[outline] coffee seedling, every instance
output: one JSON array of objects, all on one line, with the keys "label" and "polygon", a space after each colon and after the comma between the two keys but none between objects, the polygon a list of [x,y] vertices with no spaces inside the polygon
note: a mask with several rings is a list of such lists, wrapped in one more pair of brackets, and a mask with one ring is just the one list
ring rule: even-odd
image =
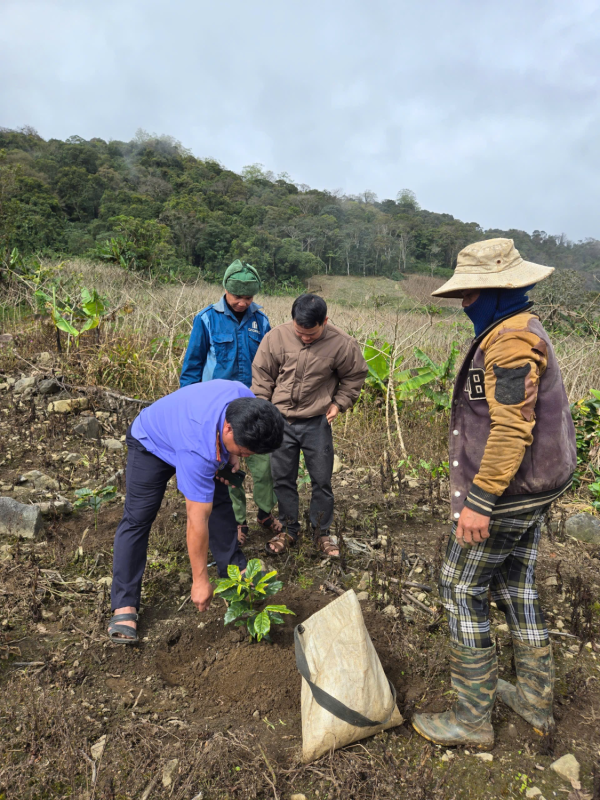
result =
[{"label": "coffee seedling", "polygon": [[228,577],[218,581],[215,592],[230,604],[224,616],[224,625],[234,622],[236,627],[246,627],[251,639],[271,641],[269,634],[272,624],[283,624],[282,614],[295,614],[284,605],[268,605],[260,611],[256,608],[266,597],[274,595],[282,589],[283,583],[275,579],[277,574],[276,569],[263,575],[260,560],[253,559],[248,562],[244,575],[236,565],[228,565]]}]

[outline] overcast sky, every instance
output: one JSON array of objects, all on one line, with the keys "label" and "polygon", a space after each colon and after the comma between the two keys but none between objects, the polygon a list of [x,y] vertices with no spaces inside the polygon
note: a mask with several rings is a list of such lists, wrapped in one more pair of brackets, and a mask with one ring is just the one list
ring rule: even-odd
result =
[{"label": "overcast sky", "polygon": [[276,0],[0,0],[0,125],[15,128],[32,124],[45,139],[73,136],[130,140],[138,128],[174,136],[199,157],[212,156],[232,170],[257,162],[313,187],[355,193],[370,189],[382,200],[411,187],[423,207],[487,226],[564,233],[572,239],[600,236],[600,0]]}]

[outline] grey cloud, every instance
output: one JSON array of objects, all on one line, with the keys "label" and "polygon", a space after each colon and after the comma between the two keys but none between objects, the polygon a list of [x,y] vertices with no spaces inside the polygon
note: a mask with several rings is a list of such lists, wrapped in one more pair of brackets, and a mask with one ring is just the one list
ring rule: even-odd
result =
[{"label": "grey cloud", "polygon": [[15,128],[30,123],[46,138],[72,136],[130,139],[138,127],[177,137],[198,156],[213,156],[234,170],[256,161],[312,186],[357,193],[370,188],[382,199],[410,186],[425,207],[493,227],[539,228],[575,238],[600,237],[597,209],[600,201],[599,85],[600,65],[600,3],[595,0],[483,3],[472,0],[424,0],[418,3],[370,0],[288,3],[271,0],[208,2],[204,0],[106,0],[101,4],[85,4],[75,0],[5,0],[0,9],[0,124]]}]

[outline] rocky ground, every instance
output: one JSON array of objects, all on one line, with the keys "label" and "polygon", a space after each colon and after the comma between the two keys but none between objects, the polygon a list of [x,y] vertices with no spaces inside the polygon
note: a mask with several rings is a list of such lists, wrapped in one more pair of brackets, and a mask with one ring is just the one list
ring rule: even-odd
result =
[{"label": "rocky ground", "polygon": [[[540,797],[600,798],[600,636],[600,539],[595,539],[595,519],[573,516],[582,509],[570,497],[553,513],[541,547],[538,581],[554,639],[557,664],[556,731],[552,739],[540,740],[523,720],[498,703],[493,716],[498,741],[490,754],[439,748],[417,737],[408,723],[307,766],[301,766],[300,683],[293,654],[293,627],[350,587],[357,591],[368,628],[385,670],[398,692],[398,706],[407,721],[416,707],[437,711],[448,705],[447,632],[434,586],[447,535],[445,486],[422,485],[414,479],[399,483],[383,469],[338,461],[335,485],[342,564],[319,558],[306,538],[290,556],[277,561],[264,555],[265,534],[254,526],[247,551],[280,571],[285,588],[277,598],[297,613],[274,633],[274,643],[248,644],[237,629],[224,628],[222,600],[200,616],[187,600],[191,581],[185,546],[185,506],[172,483],[151,536],[140,627],[143,640],[137,649],[116,646],[107,641],[112,538],[123,507],[124,433],[140,406],[104,393],[79,391],[64,384],[52,354],[41,354],[17,371],[0,373],[0,800],[12,798],[290,798],[453,798]],[[512,677],[512,649],[504,619],[493,609],[503,677]],[[74,508],[82,488],[100,497],[100,509]]]}]

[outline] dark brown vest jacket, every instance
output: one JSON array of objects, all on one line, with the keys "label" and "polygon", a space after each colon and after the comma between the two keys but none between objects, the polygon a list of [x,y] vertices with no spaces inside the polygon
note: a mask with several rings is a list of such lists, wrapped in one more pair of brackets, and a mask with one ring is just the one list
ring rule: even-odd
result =
[{"label": "dark brown vest jacket", "polygon": [[[575,432],[568,401],[556,357],[547,333],[537,318],[529,322],[529,330],[536,333],[547,344],[547,367],[540,379],[535,409],[536,421],[533,431],[533,443],[526,450],[520,467],[502,496],[496,502],[491,517],[508,517],[521,514],[549,504],[570,487],[577,461]],[[499,320],[474,340],[458,373],[454,389],[451,414],[449,454],[452,513],[453,520],[458,519],[474,477],[478,473],[490,431],[490,414],[484,390],[476,387],[483,380],[485,355],[480,346],[482,339],[505,320]]]}]

